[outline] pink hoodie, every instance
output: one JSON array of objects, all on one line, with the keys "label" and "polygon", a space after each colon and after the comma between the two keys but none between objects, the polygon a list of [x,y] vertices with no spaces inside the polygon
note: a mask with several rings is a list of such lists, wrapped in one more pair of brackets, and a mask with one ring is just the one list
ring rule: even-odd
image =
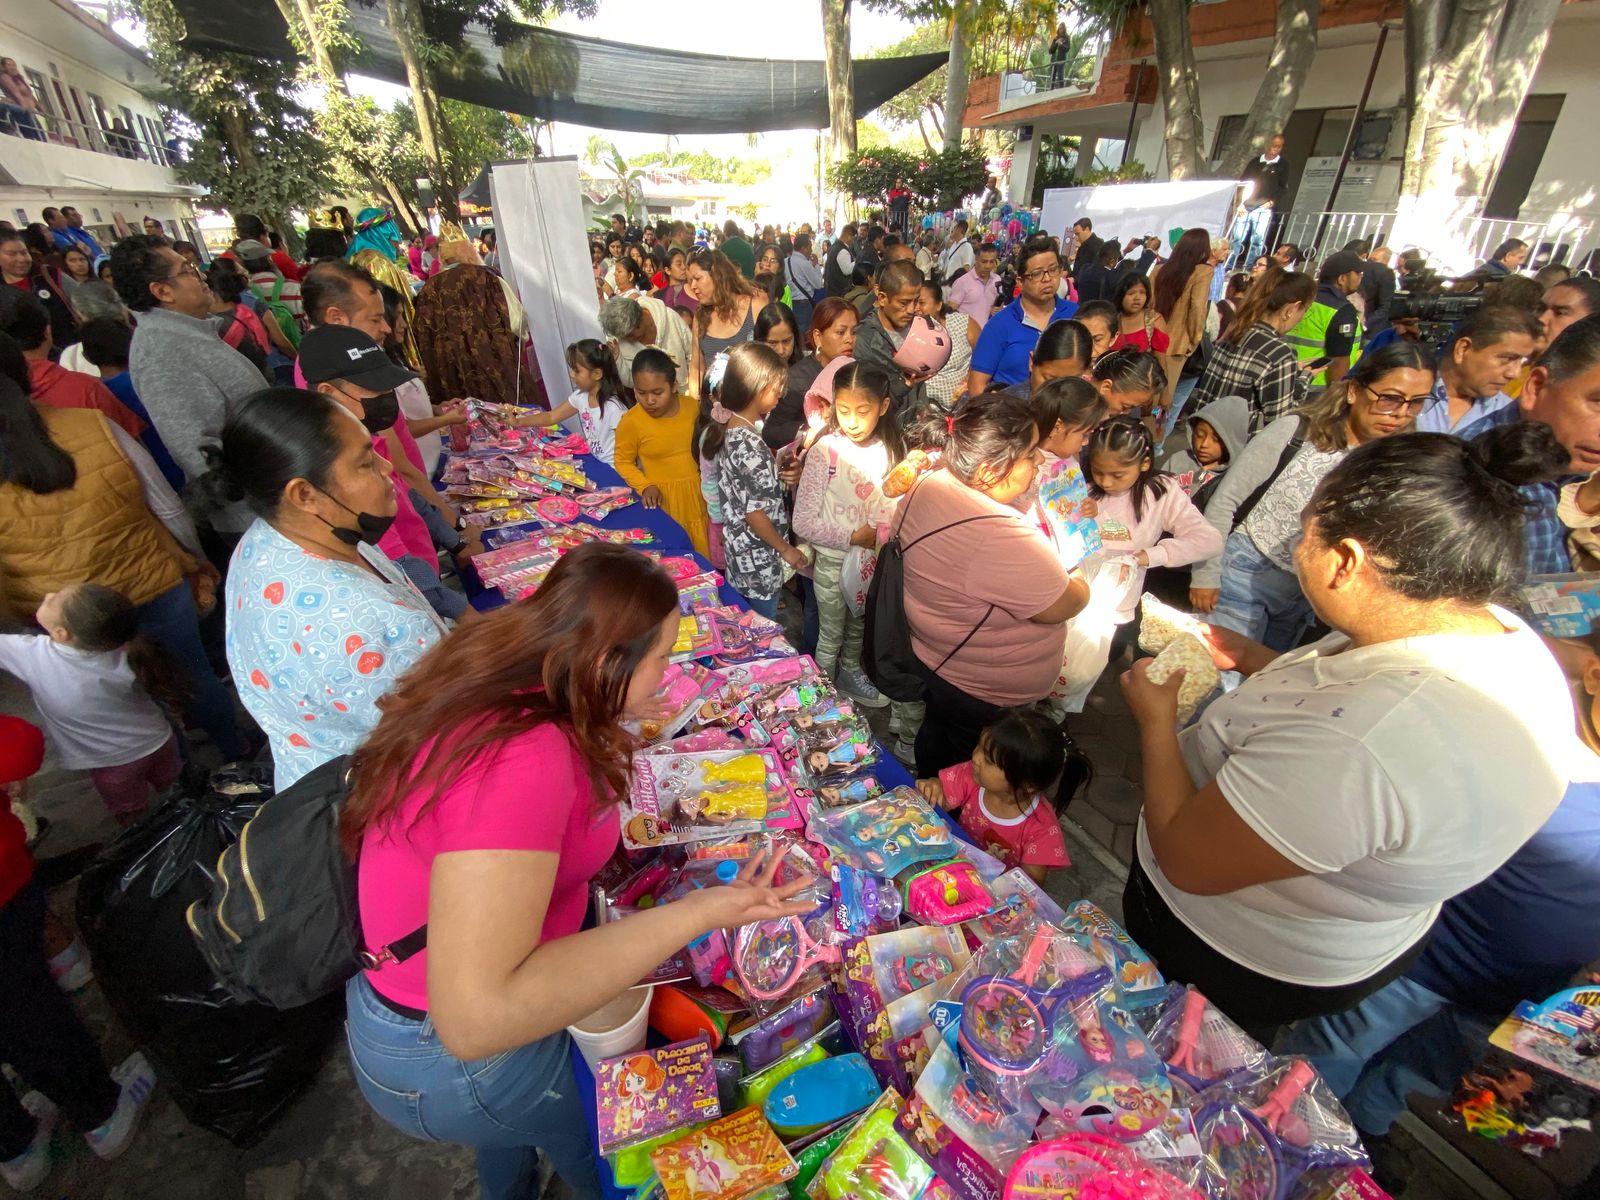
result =
[{"label": "pink hoodie", "polygon": [[[1160,495],[1146,494],[1142,516],[1135,519],[1131,491],[1098,499],[1097,521],[1103,545],[1102,556],[1133,555],[1142,550],[1148,554],[1150,566],[1181,566],[1212,558],[1222,552],[1223,540],[1220,532],[1205,519],[1174,479],[1164,479]],[[1138,576],[1118,610],[1118,624],[1131,620],[1138,604],[1145,568],[1137,568]],[[1173,536],[1162,539],[1164,532]]]}]

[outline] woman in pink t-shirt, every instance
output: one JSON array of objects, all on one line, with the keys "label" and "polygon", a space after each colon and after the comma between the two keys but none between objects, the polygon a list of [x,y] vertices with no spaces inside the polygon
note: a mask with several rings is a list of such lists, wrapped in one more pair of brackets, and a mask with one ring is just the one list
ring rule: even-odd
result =
[{"label": "woman in pink t-shirt", "polygon": [[621,722],[653,713],[678,622],[676,587],[658,566],[629,548],[590,543],[563,557],[534,598],[459,627],[441,650],[427,654],[384,700],[382,720],[358,754],[342,831],[348,848],[360,855],[359,904],[367,946],[387,946],[426,926],[426,950],[358,976],[347,987],[349,1049],[358,1086],[380,1116],[415,1137],[474,1145],[485,1200],[536,1198],[539,1148],[579,1197],[599,1196],[587,1121],[572,1075],[565,1029],[628,990],[674,950],[710,931],[805,910],[788,889],[771,887],[772,868],[602,927],[583,931],[590,879],[612,854],[620,837],[616,803],[626,791],[634,740]]},{"label": "woman in pink t-shirt", "polygon": [[1054,681],[1049,659],[1062,653],[1065,622],[1082,609],[1090,594],[1084,578],[1067,572],[1050,540],[1035,522],[1013,505],[1030,490],[1039,459],[1039,431],[1028,400],[994,391],[962,402],[944,426],[943,467],[922,477],[900,503],[899,535],[904,552],[904,606],[912,641],[926,684],[927,715],[915,741],[917,777],[934,778],[940,769],[969,758],[981,731],[1003,708],[1034,703],[1047,695]]}]

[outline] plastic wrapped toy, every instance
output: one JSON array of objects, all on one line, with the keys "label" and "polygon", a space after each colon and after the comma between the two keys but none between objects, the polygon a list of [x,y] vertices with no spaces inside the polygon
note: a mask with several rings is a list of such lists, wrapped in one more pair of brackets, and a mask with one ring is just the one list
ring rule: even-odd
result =
[{"label": "plastic wrapped toy", "polygon": [[850,777],[860,773],[877,758],[875,738],[866,722],[858,719],[819,726],[803,733],[800,738],[800,758],[812,787],[837,779]]},{"label": "plastic wrapped toy", "polygon": [[603,1153],[720,1115],[708,1039],[703,1037],[600,1061],[595,1074],[599,1150]]},{"label": "plastic wrapped toy", "polygon": [[[754,1000],[771,1001],[791,994],[803,983],[812,967],[839,962],[840,948],[826,939],[830,929],[819,939],[808,925],[818,924],[815,915],[810,918],[784,917],[743,926],[734,933],[732,950],[734,970],[745,992]],[[824,922],[830,914],[824,909]]]},{"label": "plastic wrapped toy", "polygon": [[654,1150],[651,1157],[668,1200],[739,1200],[760,1189],[790,1179],[796,1172],[797,1166],[760,1112],[748,1107]]},{"label": "plastic wrapped toy", "polygon": [[803,1068],[782,1081],[769,1093],[763,1105],[763,1111],[772,1127],[783,1137],[795,1137],[833,1124],[867,1108],[878,1095],[877,1080],[860,1054],[847,1054]]},{"label": "plastic wrapped toy", "polygon": [[919,792],[907,787],[899,787],[883,796],[852,807],[820,811],[812,818],[806,835],[826,847],[839,862],[889,877],[916,863],[949,858],[953,841],[947,828]]},{"label": "plastic wrapped toy", "polygon": [[747,1072],[756,1074],[770,1066],[785,1054],[818,1036],[835,1018],[834,1011],[825,991],[819,990],[803,996],[733,1036]]},{"label": "plastic wrapped toy", "polygon": [[1003,1200],[1058,1200],[1065,1196],[1079,1200],[1205,1200],[1204,1194],[1154,1166],[1142,1161],[1127,1145],[1088,1133],[1076,1133],[1038,1143],[1025,1150],[1015,1161],[1006,1179]]},{"label": "plastic wrapped toy", "polygon": [[1225,1180],[1229,1200],[1287,1200],[1300,1176],[1311,1168],[1367,1164],[1359,1138],[1344,1111],[1305,1059],[1276,1060],[1266,1071],[1241,1070],[1198,1095],[1192,1105],[1196,1132],[1203,1148]]},{"label": "plastic wrapped toy", "polygon": [[834,900],[835,928],[841,934],[852,937],[888,932],[896,927],[902,910],[901,895],[889,881],[837,862],[832,868]]},{"label": "plastic wrapped toy", "polygon": [[917,1200],[934,1176],[932,1170],[896,1130],[895,1123],[903,1104],[899,1096],[891,1090],[884,1093],[823,1165],[806,1194],[813,1200]]},{"label": "plastic wrapped toy", "polygon": [[1234,1071],[1245,1067],[1260,1068],[1269,1057],[1268,1052],[1195,989],[1173,985],[1174,1001],[1165,1008],[1152,1028],[1149,1039],[1153,1048],[1167,1063],[1169,1075],[1191,1096]]},{"label": "plastic wrapped toy", "polygon": [[1134,1010],[1159,1002],[1165,995],[1165,984],[1153,961],[1112,919],[1090,901],[1081,900],[1071,905],[1060,924],[1062,929],[1083,941],[1098,959],[1113,970],[1117,984],[1127,1006]]},{"label": "plastic wrapped toy", "polygon": [[964,861],[953,861],[915,870],[901,880],[905,912],[922,924],[943,925],[962,924],[988,912],[995,907],[994,897],[972,864]]}]

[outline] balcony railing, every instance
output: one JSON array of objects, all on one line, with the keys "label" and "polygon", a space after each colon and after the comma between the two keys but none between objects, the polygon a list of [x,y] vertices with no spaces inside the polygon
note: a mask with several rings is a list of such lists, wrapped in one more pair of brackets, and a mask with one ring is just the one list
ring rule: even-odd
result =
[{"label": "balcony railing", "polygon": [[174,166],[182,159],[173,149],[133,132],[110,129],[40,112],[30,114],[14,105],[0,105],[0,135],[9,135],[134,160],[144,160],[166,168]]},{"label": "balcony railing", "polygon": [[1097,86],[1110,35],[1102,33],[1090,37],[1066,60],[1054,63],[1044,62],[1004,72],[1001,76],[999,100],[1002,104],[1041,99],[1054,92],[1084,93],[1092,90]]}]

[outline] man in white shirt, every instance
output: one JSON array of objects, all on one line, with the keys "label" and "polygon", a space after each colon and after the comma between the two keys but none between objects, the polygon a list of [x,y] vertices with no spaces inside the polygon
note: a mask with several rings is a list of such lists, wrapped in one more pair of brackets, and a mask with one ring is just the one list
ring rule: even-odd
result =
[{"label": "man in white shirt", "polygon": [[965,313],[976,328],[981,329],[992,313],[997,302],[1000,278],[997,272],[999,254],[996,244],[985,242],[978,250],[973,268],[950,285],[946,299],[954,307]]},{"label": "man in white shirt", "polygon": [[964,219],[957,219],[952,229],[949,243],[940,257],[940,279],[947,287],[957,272],[971,269],[974,264],[975,256],[973,248],[968,240],[968,222]]}]

